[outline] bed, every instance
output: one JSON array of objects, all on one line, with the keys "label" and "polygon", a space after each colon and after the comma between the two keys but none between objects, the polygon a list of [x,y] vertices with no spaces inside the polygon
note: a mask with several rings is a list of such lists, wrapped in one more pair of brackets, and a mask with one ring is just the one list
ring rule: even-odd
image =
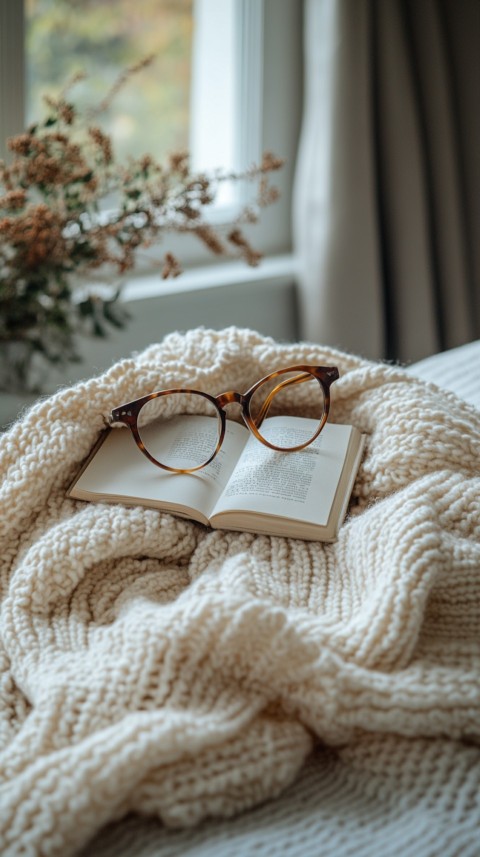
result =
[{"label": "bed", "polygon": [[[86,390],[67,392],[29,416],[3,446],[9,473],[3,541],[16,561],[4,560],[3,636],[4,684],[3,800],[7,810],[1,831],[5,856],[23,853],[89,857],[242,857],[274,855],[280,857],[424,855],[476,855],[480,854],[479,646],[480,592],[480,341],[462,346],[405,368],[382,365],[313,345],[284,346],[246,330],[176,335],[116,368]],[[98,429],[113,384],[122,389],[155,386],[160,358],[162,379],[168,379],[180,347],[184,363],[204,386],[221,376],[229,388],[260,368],[303,357],[340,361],[344,383],[334,404],[339,421],[353,415],[373,437],[354,498],[354,507],[337,546],[323,548],[320,562],[314,548],[280,539],[223,544],[215,538],[190,545],[193,531],[186,526],[173,537],[171,519],[131,511],[121,520],[104,511],[101,528],[90,517],[88,534],[82,542],[83,506],[76,504],[74,524],[59,491]],[[49,510],[39,513],[41,496],[28,519],[22,477],[41,493],[44,472],[50,473]],[[175,622],[164,614],[155,637],[149,631],[174,592]],[[227,601],[232,608],[228,625],[214,625]],[[89,403],[84,422],[74,419],[87,394]],[[175,670],[184,669],[190,681],[178,689]],[[156,696],[163,671],[168,673],[161,704]],[[11,532],[29,520],[29,539]],[[114,552],[107,539],[122,523]],[[227,670],[238,678],[239,694],[230,687]],[[89,554],[89,545],[101,545],[106,555]],[[307,565],[309,593],[300,595]],[[209,641],[203,642],[202,630],[216,626]],[[195,695],[197,675],[209,677]],[[253,637],[260,662],[248,651]],[[73,437],[78,447],[74,461],[69,453]],[[49,420],[49,444],[40,432]],[[110,580],[107,588],[99,586],[102,573]],[[189,641],[193,632],[199,636],[191,652]],[[165,530],[161,546],[154,528]],[[181,658],[171,640],[182,642]],[[112,629],[122,627],[121,644]],[[135,539],[146,546],[141,557]],[[160,562],[164,583],[158,588]]]}]

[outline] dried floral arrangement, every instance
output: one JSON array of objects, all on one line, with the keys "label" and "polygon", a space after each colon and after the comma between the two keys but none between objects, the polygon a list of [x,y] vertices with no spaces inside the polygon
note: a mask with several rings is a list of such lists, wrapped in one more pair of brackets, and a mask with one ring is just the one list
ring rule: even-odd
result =
[{"label": "dried floral arrangement", "polygon": [[[281,167],[283,161],[267,152],[260,163],[241,173],[193,174],[187,153],[174,153],[164,165],[148,154],[121,165],[115,161],[112,139],[100,129],[97,118],[132,74],[149,63],[148,59],[124,72],[101,103],[86,114],[77,110],[69,92],[81,75],[70,81],[58,98],[46,98],[47,112],[45,118],[7,142],[12,155],[10,163],[0,162],[0,349],[5,357],[7,345],[23,346],[9,351],[11,364],[0,386],[28,385],[28,368],[32,354],[41,354],[46,361],[59,364],[78,359],[76,339],[79,332],[105,337],[112,326],[122,327],[128,318],[123,304],[118,301],[122,276],[135,267],[139,251],[171,232],[194,234],[213,254],[242,257],[250,266],[258,264],[260,256],[242,233],[241,224],[258,220],[259,209],[274,202],[278,194],[270,182],[270,174]],[[209,224],[204,214],[216,197],[220,184],[227,180],[253,182],[253,204],[244,207],[235,224],[224,231]],[[111,294],[78,288],[90,273],[107,271],[116,284]],[[177,276],[181,270],[179,261],[167,251],[160,262],[162,277]],[[114,195],[115,202],[111,211],[102,210],[102,203]]]}]

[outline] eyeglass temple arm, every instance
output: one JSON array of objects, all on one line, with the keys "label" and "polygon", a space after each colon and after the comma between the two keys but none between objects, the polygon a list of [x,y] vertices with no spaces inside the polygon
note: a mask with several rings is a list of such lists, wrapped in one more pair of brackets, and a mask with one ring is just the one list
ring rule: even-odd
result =
[{"label": "eyeglass temple arm", "polygon": [[265,400],[259,413],[254,421],[257,428],[261,428],[260,427],[268,412],[272,400],[279,390],[292,384],[301,383],[310,379],[312,376],[306,372],[302,374],[285,380],[273,388]]}]

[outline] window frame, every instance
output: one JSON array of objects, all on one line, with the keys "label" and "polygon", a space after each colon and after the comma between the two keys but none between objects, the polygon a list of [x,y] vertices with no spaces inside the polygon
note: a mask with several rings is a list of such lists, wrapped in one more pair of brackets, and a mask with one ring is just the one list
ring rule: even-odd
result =
[{"label": "window frame", "polygon": [[[303,4],[298,0],[236,0],[236,51],[239,68],[236,113],[240,117],[239,158],[245,165],[258,161],[263,151],[271,150],[285,159],[285,166],[274,178],[280,190],[280,200],[270,208],[262,211],[259,223],[245,229],[250,240],[264,255],[288,254],[292,249],[290,212],[295,159],[300,129],[303,73],[302,61]],[[25,78],[24,61],[24,3],[17,0],[3,0],[0,4],[0,157],[7,157],[5,142],[7,137],[20,132],[24,127]],[[178,256],[185,269],[214,263],[211,254],[192,236],[171,233],[158,245],[158,259],[166,249]],[[213,210],[212,221],[217,225],[231,220],[232,213]]]}]

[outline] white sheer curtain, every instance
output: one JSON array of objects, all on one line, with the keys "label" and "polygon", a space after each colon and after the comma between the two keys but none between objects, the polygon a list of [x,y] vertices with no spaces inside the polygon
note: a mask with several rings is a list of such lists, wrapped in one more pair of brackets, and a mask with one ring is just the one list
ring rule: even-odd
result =
[{"label": "white sheer curtain", "polygon": [[305,106],[294,193],[294,232],[300,267],[300,307],[303,337],[374,357],[411,361],[480,336],[480,2],[473,0],[305,0]]}]

